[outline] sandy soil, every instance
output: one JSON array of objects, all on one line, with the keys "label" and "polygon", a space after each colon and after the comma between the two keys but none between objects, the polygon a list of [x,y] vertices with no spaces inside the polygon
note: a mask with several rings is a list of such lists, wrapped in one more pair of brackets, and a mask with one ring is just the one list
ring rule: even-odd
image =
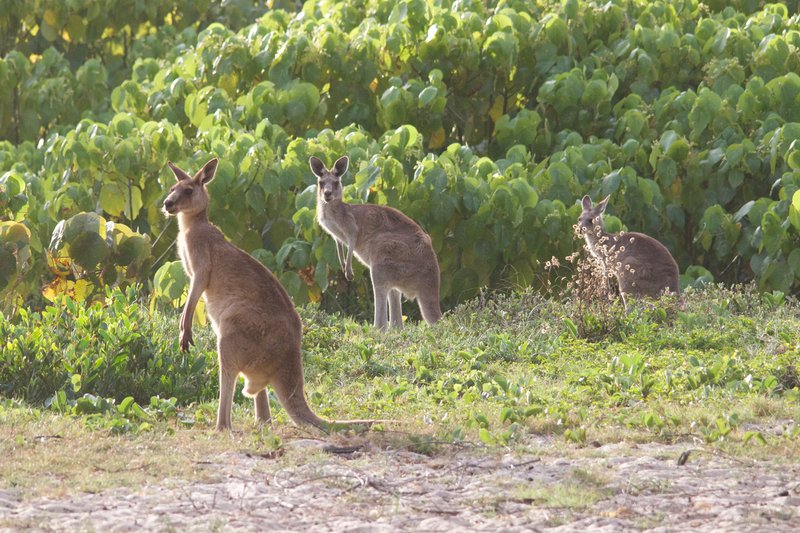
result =
[{"label": "sandy soil", "polygon": [[[212,481],[198,482],[169,478],[156,485],[108,490],[95,494],[77,494],[64,499],[26,499],[12,491],[0,492],[0,528],[4,531],[305,531],[387,532],[392,531],[641,531],[794,531],[800,529],[800,466],[779,467],[769,462],[736,459],[685,445],[636,444],[623,443],[587,448],[565,459],[546,446],[529,455],[453,447],[432,457],[409,452],[370,448],[322,450],[323,441],[297,440],[289,443],[282,456],[227,453],[199,465]],[[692,450],[685,465],[678,465],[678,459],[686,450]]]}]

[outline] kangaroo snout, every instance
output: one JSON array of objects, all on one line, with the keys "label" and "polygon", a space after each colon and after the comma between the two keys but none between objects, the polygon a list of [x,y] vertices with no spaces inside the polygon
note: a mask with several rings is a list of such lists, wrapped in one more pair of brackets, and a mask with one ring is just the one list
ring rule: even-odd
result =
[{"label": "kangaroo snout", "polygon": [[175,214],[176,210],[176,206],[174,200],[168,198],[164,200],[163,205],[163,209],[166,213],[171,214]]}]

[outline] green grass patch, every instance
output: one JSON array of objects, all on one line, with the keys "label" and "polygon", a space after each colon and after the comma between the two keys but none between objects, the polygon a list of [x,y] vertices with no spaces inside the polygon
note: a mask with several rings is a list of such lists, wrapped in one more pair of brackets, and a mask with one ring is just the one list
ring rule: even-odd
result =
[{"label": "green grass patch", "polygon": [[[410,447],[431,453],[439,443],[466,442],[486,446],[524,446],[531,436],[549,436],[577,446],[625,440],[672,442],[690,438],[721,446],[794,448],[800,430],[796,422],[800,411],[797,365],[800,342],[797,325],[800,308],[794,300],[759,295],[749,290],[715,288],[687,293],[684,310],[645,306],[627,313],[613,308],[606,316],[578,316],[578,305],[528,292],[487,293],[452,310],[434,327],[409,322],[402,331],[380,332],[365,324],[309,306],[300,310],[305,324],[304,357],[308,396],[314,411],[330,419],[377,418],[390,420],[375,431],[401,434]],[[88,430],[123,434],[208,429],[214,423],[217,386],[214,337],[209,327],[198,328],[197,345],[186,355],[177,346],[178,311],[149,311],[134,290],[109,291],[105,302],[86,306],[68,300],[37,313],[24,311],[0,319],[4,340],[0,378],[5,412],[33,408],[80,420]],[[598,339],[582,339],[568,321],[614,321],[613,333]],[[252,404],[237,391],[237,416],[252,417]],[[290,423],[273,396],[276,428]]]}]

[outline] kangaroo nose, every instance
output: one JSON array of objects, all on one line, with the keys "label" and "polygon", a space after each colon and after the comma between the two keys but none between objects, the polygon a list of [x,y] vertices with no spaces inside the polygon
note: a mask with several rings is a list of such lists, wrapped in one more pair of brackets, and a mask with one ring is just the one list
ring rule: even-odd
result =
[{"label": "kangaroo nose", "polygon": [[174,206],[174,201],[168,199],[164,201],[164,207],[169,210]]}]

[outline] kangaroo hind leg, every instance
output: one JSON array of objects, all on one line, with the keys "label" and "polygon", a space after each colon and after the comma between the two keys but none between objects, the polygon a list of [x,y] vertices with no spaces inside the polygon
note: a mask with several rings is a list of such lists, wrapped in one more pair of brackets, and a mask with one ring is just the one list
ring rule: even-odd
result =
[{"label": "kangaroo hind leg", "polygon": [[262,369],[256,369],[248,367],[243,370],[245,377],[245,384],[243,392],[245,396],[252,397],[254,401],[256,421],[260,423],[271,423],[271,417],[268,394],[266,388],[268,380],[268,374],[257,371]]},{"label": "kangaroo hind leg", "polygon": [[255,417],[257,422],[265,424],[271,423],[271,415],[268,395],[266,389],[263,389],[258,392],[254,398],[255,412]]},{"label": "kangaroo hind leg", "polygon": [[389,313],[389,321],[392,327],[402,329],[403,325],[402,316],[402,311],[401,292],[396,289],[390,290],[388,295]]},{"label": "kangaroo hind leg", "polygon": [[378,329],[386,329],[387,325],[387,309],[389,293],[391,289],[388,280],[385,279],[385,275],[381,272],[379,268],[371,268],[371,278],[373,287],[374,303],[374,326]]},{"label": "kangaroo hind leg", "polygon": [[236,382],[238,375],[238,371],[231,366],[227,361],[224,350],[223,343],[219,343],[219,402],[217,416],[216,431],[232,430],[231,417],[232,405]]}]

